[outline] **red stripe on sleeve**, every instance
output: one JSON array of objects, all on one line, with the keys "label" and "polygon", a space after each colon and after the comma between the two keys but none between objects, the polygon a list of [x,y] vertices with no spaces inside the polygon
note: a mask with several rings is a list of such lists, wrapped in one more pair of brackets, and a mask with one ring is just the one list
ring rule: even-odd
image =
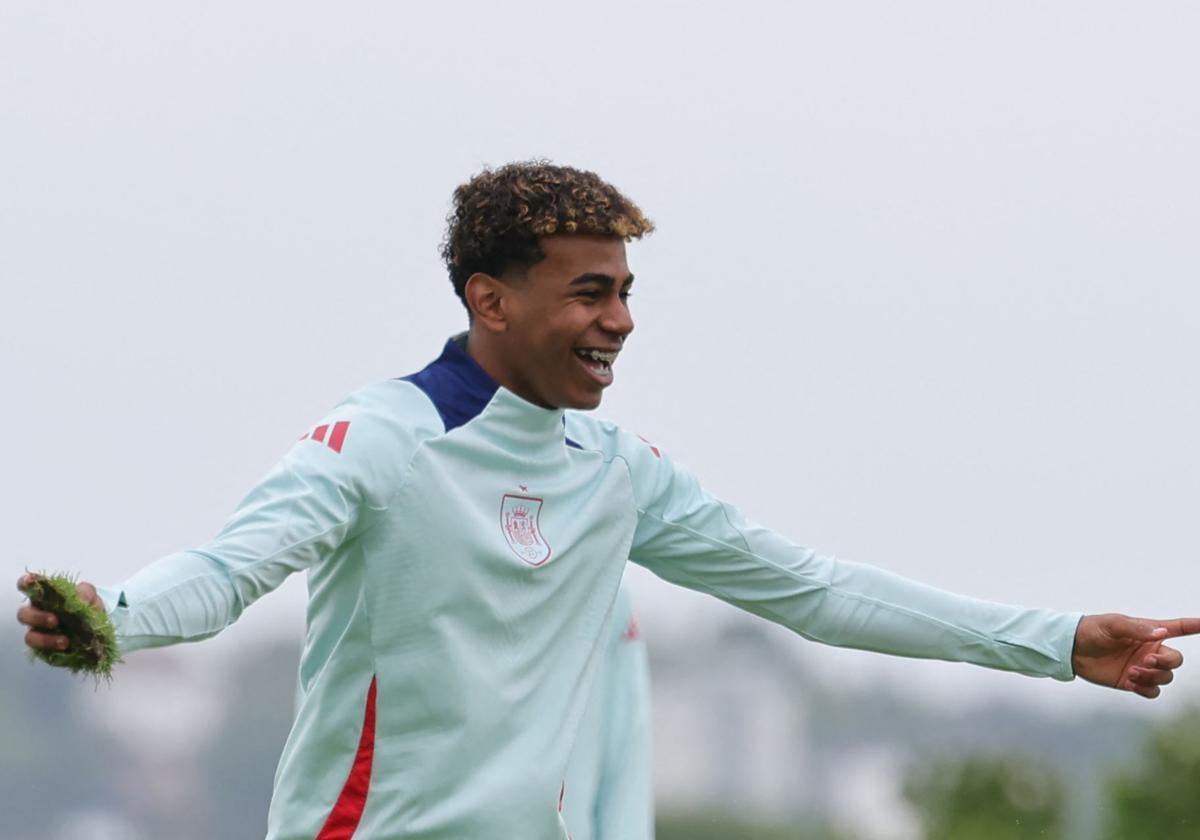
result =
[{"label": "red stripe on sleeve", "polygon": [[328,444],[334,451],[340,453],[350,424],[350,421],[339,421],[334,424]]},{"label": "red stripe on sleeve", "polygon": [[359,825],[366,802],[371,778],[375,737],[376,679],[373,675],[368,691],[362,731],[358,750],[344,786],[324,825],[315,840],[350,840]]},{"label": "red stripe on sleeve", "polygon": [[636,617],[631,614],[627,625],[622,634],[621,638],[626,641],[637,641],[640,637],[640,629]]},{"label": "red stripe on sleeve", "polygon": [[324,442],[326,433],[328,429],[328,424],[317,426],[311,435],[311,439],[320,442]]}]

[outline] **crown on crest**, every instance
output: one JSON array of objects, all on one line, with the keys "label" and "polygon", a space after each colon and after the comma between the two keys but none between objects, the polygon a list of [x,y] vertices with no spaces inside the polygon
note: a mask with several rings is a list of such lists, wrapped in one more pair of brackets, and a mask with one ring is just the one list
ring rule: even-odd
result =
[{"label": "crown on crest", "polygon": [[529,512],[529,507],[522,505],[517,505],[512,509],[511,514],[514,517],[518,517],[523,518],[528,516]]}]

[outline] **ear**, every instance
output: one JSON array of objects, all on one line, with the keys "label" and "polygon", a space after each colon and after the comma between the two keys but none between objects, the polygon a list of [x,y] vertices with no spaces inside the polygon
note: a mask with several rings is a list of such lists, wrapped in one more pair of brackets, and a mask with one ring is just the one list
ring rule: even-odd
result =
[{"label": "ear", "polygon": [[491,332],[505,332],[509,325],[505,311],[504,300],[507,289],[503,283],[491,275],[481,272],[476,272],[469,277],[464,288],[464,296],[475,323]]}]

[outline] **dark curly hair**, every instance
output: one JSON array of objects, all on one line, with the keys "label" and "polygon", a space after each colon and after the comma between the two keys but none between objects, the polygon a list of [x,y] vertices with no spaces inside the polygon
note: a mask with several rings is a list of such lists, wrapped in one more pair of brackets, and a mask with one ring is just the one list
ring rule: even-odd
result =
[{"label": "dark curly hair", "polygon": [[477,271],[497,276],[509,268],[531,266],[545,257],[538,243],[539,237],[569,234],[587,234],[619,237],[629,242],[651,232],[655,226],[634,203],[593,172],[537,161],[511,163],[494,170],[486,168],[455,190],[441,252],[456,294],[466,306],[464,291],[468,278]]}]

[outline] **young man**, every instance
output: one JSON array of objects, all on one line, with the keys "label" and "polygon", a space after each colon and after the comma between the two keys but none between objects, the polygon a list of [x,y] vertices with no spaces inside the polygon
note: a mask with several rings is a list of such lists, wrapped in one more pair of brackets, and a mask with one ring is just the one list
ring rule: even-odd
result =
[{"label": "young man", "polygon": [[[562,840],[567,834],[561,815],[567,760],[585,708],[626,556],[668,580],[718,597],[818,641],[908,656],[956,660],[1064,680],[1076,677],[1154,697],[1183,659],[1163,638],[1200,631],[1200,618],[1165,622],[1020,609],[950,595],[879,570],[818,555],[744,519],[736,509],[706,494],[692,475],[655,446],[582,412],[597,407],[632,325],[625,243],[653,229],[635,204],[590,172],[532,162],[484,172],[456,190],[444,251],[454,289],[468,309],[469,331],[448,341],[440,358],[416,374],[364,388],[338,406],[253,490],[213,543],[157,561],[116,588],[79,587],[111,613],[123,652],[212,636],[292,572],[306,570],[309,587],[308,632],[300,673],[303,697],[276,776],[268,829],[270,840],[357,838]],[[63,648],[53,616],[24,606],[18,615],[32,647]]]}]

